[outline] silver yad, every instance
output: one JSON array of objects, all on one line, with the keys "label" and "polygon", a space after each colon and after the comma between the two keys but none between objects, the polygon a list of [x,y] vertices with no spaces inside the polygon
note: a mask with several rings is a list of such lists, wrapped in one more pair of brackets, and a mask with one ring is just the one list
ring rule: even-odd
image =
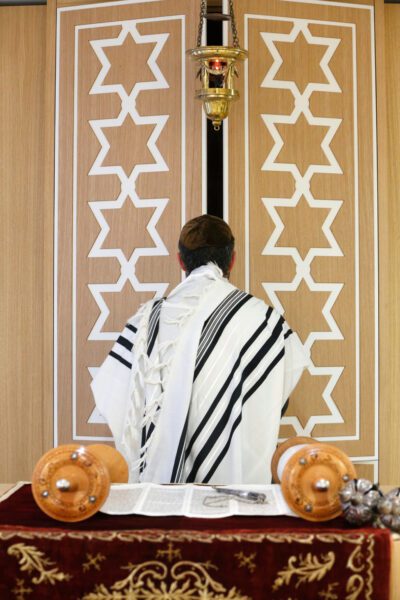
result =
[{"label": "silver yad", "polygon": [[252,491],[234,489],[230,488],[220,487],[213,486],[213,489],[217,492],[225,495],[229,495],[245,501],[260,504],[266,503],[266,495],[263,493]]}]

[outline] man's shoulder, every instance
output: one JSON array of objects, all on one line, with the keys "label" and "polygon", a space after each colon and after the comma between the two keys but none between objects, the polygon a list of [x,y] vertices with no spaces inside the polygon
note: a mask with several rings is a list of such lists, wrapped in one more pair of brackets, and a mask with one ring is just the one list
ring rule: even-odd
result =
[{"label": "man's shoulder", "polygon": [[241,294],[242,304],[241,309],[237,314],[238,319],[242,321],[245,316],[250,321],[258,323],[265,322],[266,327],[274,328],[278,321],[285,323],[285,320],[281,313],[273,307],[268,304],[262,299],[249,293],[244,291],[237,287],[229,284],[231,293]]},{"label": "man's shoulder", "polygon": [[263,300],[260,298],[235,286],[230,284],[232,291],[236,291],[242,293],[247,299],[246,305],[248,309],[264,314],[268,311],[280,316],[280,313],[276,309],[269,305]]}]

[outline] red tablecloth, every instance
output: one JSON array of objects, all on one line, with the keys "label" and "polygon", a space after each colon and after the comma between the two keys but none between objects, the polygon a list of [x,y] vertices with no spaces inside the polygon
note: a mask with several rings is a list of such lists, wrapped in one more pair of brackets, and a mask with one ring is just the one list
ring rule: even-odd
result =
[{"label": "red tablecloth", "polygon": [[83,523],[66,524],[53,521],[40,511],[33,500],[30,488],[27,484],[0,504],[0,599],[28,599],[143,600],[308,600],[387,600],[389,596],[390,550],[390,531],[367,528],[360,530],[350,529],[342,519],[316,524],[288,517],[233,517],[222,519],[192,519],[181,517],[110,516],[99,513]]}]

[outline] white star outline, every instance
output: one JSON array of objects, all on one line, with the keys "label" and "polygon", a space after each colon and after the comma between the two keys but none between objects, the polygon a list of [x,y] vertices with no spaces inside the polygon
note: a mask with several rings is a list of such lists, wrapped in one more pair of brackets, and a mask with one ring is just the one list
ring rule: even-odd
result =
[{"label": "white star outline", "polygon": [[304,344],[307,351],[309,351],[316,340],[343,340],[344,338],[334,318],[331,313],[332,308],[343,287],[343,283],[318,283],[314,281],[309,271],[302,270],[298,269],[295,277],[292,282],[270,282],[262,284],[274,307],[283,315],[284,309],[276,293],[278,291],[295,292],[298,288],[303,279],[311,291],[320,292],[329,292],[329,296],[324,305],[322,313],[330,329],[329,331],[322,331],[310,332]]},{"label": "white star outline", "polygon": [[[296,182],[301,180],[310,181],[313,175],[317,173],[328,174],[342,174],[342,171],[330,147],[330,143],[343,119],[335,118],[331,118],[313,117],[308,107],[302,107],[300,103],[296,103],[295,107],[291,115],[280,115],[262,114],[261,116],[274,141],[274,145],[262,166],[261,170],[265,171],[269,170],[292,173]],[[303,177],[296,164],[290,163],[275,162],[284,144],[283,140],[275,124],[277,123],[288,124],[295,124],[301,115],[305,116],[310,125],[329,127],[321,144],[321,148],[329,162],[329,165],[309,165]]]},{"label": "white star outline", "polygon": [[[307,20],[294,19],[292,29],[289,34],[263,32],[260,34],[273,58],[273,62],[260,87],[290,90],[294,98],[294,108],[290,115],[276,115],[262,114],[261,116],[273,140],[274,144],[261,168],[266,171],[291,172],[295,181],[295,190],[292,198],[271,198],[265,197],[261,199],[275,227],[261,254],[291,256],[296,264],[296,274],[292,282],[262,282],[263,286],[274,307],[283,314],[284,309],[276,293],[280,291],[295,292],[303,279],[311,291],[322,292],[329,292],[329,296],[322,310],[323,315],[329,327],[329,331],[310,332],[304,345],[308,352],[316,340],[343,340],[343,335],[331,312],[343,285],[342,283],[316,283],[311,275],[310,269],[313,259],[318,256],[343,256],[343,252],[332,232],[331,227],[342,205],[342,201],[333,199],[314,199],[310,189],[311,179],[315,173],[330,174],[342,174],[342,169],[329,146],[343,119],[316,117],[311,113],[309,106],[310,98],[313,92],[341,93],[342,92],[328,64],[340,43],[341,39],[314,36],[310,33]],[[303,196],[311,208],[328,208],[329,212],[322,226],[322,230],[330,246],[322,248],[311,248],[303,260],[297,248],[276,246],[284,228],[284,224],[275,207],[295,207]],[[309,165],[303,176],[295,163],[275,163],[284,143],[275,124],[295,124],[302,114],[311,126],[324,126],[328,129],[320,145],[328,161],[327,165]],[[293,43],[301,32],[309,44],[326,45],[326,50],[320,62],[320,66],[326,78],[326,83],[308,83],[302,94],[294,81],[279,80],[275,78],[283,62],[275,43],[280,42]],[[313,415],[303,428],[297,416],[282,417],[282,425],[291,425],[295,430],[297,435],[310,435],[315,425],[325,423],[343,423],[344,420],[332,397],[332,393],[345,367],[341,366],[316,366],[311,362],[309,369],[310,375],[329,375],[330,378],[322,394],[331,415]]]},{"label": "white star outline", "polygon": [[[117,37],[109,39],[93,40],[90,43],[102,66],[89,94],[102,94],[117,93],[121,100],[121,110],[117,118],[92,120],[89,123],[101,147],[99,152],[89,171],[89,175],[117,175],[121,183],[121,190],[117,199],[109,201],[91,201],[89,205],[100,227],[100,231],[88,255],[92,258],[113,257],[118,260],[121,268],[120,276],[116,283],[87,284],[101,313],[88,336],[88,340],[115,340],[119,333],[101,331],[111,311],[101,295],[106,292],[120,292],[128,280],[134,291],[154,292],[156,297],[162,296],[168,287],[169,283],[143,283],[138,280],[135,273],[136,264],[141,257],[170,255],[157,230],[157,224],[170,199],[164,198],[140,199],[136,192],[136,180],[141,173],[158,172],[167,172],[169,168],[156,145],[159,137],[170,115],[141,116],[136,109],[136,100],[142,90],[168,89],[169,85],[156,62],[170,34],[166,33],[141,35],[136,27],[139,20],[132,20],[121,23],[121,31]],[[110,229],[102,211],[121,208],[129,198],[137,209],[143,207],[155,209],[146,227],[155,247],[136,248],[128,259],[119,247],[111,249],[102,247]],[[136,164],[128,175],[120,165],[102,165],[110,146],[103,129],[121,126],[129,114],[136,125],[155,125],[147,142],[147,146],[155,162],[151,163]],[[103,48],[122,45],[129,34],[137,44],[156,43],[146,62],[154,76],[154,81],[136,82],[128,94],[122,84],[103,84],[111,65]]]},{"label": "white star outline", "polygon": [[[315,199],[310,192],[309,182],[303,180],[296,182],[296,187],[295,192],[292,198],[271,198],[263,197],[262,201],[274,224],[275,228],[268,240],[262,252],[262,255],[284,255],[292,257],[298,268],[307,270],[316,256],[343,256],[343,253],[330,228],[338,213],[343,203],[341,200],[329,200]],[[298,204],[303,195],[310,208],[323,208],[330,210],[322,225],[322,230],[329,244],[329,247],[315,248],[310,248],[303,260],[297,248],[293,246],[286,247],[282,246],[277,247],[276,245],[285,227],[276,207],[286,207],[293,208]]]},{"label": "white star outline", "polygon": [[[291,90],[296,101],[302,99],[307,105],[311,95],[314,91],[327,92],[335,92],[339,93],[342,91],[329,67],[329,63],[341,40],[337,38],[332,38],[313,36],[308,29],[309,21],[295,18],[293,28],[289,34],[269,33],[261,32],[261,35],[274,60],[266,76],[261,84],[261,87],[271,88],[286,89]],[[327,46],[327,50],[321,60],[320,65],[328,83],[308,83],[302,95],[294,81],[282,80],[276,79],[275,77],[284,61],[274,43],[279,42],[294,43],[300,33],[303,33],[305,40],[311,45],[323,45]]]},{"label": "white star outline", "polygon": [[[322,313],[329,327],[329,331],[311,331],[304,343],[305,351],[310,351],[315,341],[326,340],[344,340],[343,335],[331,312],[334,305],[343,287],[343,283],[318,283],[313,280],[309,270],[309,266],[301,261],[297,266],[296,275],[292,282],[270,282],[262,284],[273,305],[280,313],[284,314],[284,309],[276,293],[280,291],[295,292],[303,279],[310,290],[320,292],[329,292],[329,296],[324,305]],[[299,436],[310,436],[315,425],[329,423],[339,424],[345,422],[331,395],[344,369],[344,366],[315,366],[311,360],[308,370],[312,376],[329,375],[330,379],[321,395],[332,414],[328,415],[311,415],[304,428],[296,416],[282,417],[281,425],[291,425]]]},{"label": "white star outline", "polygon": [[[280,423],[285,426],[288,425],[293,427],[297,435],[306,436],[311,436],[313,428],[319,424],[340,424],[345,422],[332,397],[332,393],[345,367],[315,367],[313,364],[308,370],[312,376],[330,375],[330,379],[322,393],[322,397],[331,413],[328,415],[314,415],[309,418],[304,428],[296,416],[283,416]],[[279,441],[283,441],[281,438]]]}]

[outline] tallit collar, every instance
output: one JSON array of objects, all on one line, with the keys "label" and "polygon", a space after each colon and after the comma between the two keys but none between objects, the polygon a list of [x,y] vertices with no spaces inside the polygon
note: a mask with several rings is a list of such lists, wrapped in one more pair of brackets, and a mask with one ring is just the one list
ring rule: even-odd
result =
[{"label": "tallit collar", "polygon": [[204,265],[192,271],[189,276],[188,276],[170,292],[168,298],[170,298],[184,290],[185,288],[189,288],[194,285],[198,285],[199,281],[216,280],[222,280],[224,279],[222,270],[214,263],[210,262],[206,265]]},{"label": "tallit collar", "polygon": [[189,280],[190,278],[209,275],[210,276],[219,278],[223,278],[223,272],[214,262],[210,262],[192,271],[186,280]]}]

